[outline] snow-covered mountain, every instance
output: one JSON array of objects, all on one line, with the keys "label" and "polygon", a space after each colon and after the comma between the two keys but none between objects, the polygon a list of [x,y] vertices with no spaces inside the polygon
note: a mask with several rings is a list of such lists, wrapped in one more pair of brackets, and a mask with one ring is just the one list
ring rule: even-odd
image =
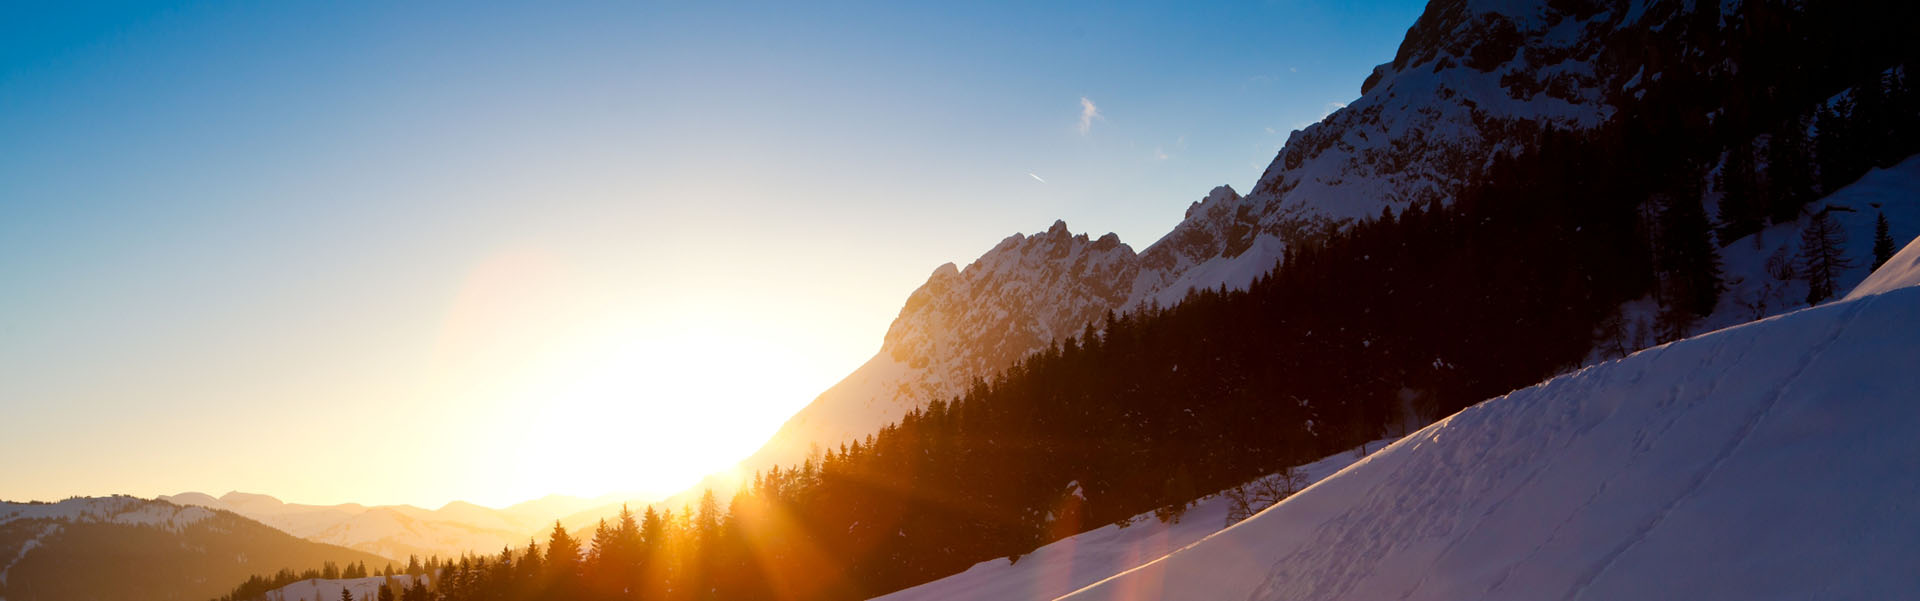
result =
[{"label": "snow-covered mountain", "polygon": [[172,503],[231,511],[304,539],[361,550],[404,562],[411,555],[453,557],[468,553],[492,553],[509,546],[524,546],[530,539],[542,536],[558,517],[592,502],[568,497],[553,497],[500,510],[455,501],[433,511],[406,505],[368,507],[357,504],[322,506],[285,503],[268,495],[230,492],[217,498],[201,493],[192,492],[159,498]]},{"label": "snow-covered mountain", "polygon": [[121,496],[97,498],[74,498],[55,503],[0,503],[0,599],[51,601],[89,599],[176,599],[200,601],[228,592],[231,586],[253,575],[287,569],[317,569],[325,562],[385,565],[386,559],[371,554],[304,540],[227,511]]},{"label": "snow-covered mountain", "polygon": [[1920,518],[1911,509],[1920,462],[1912,443],[1920,434],[1920,371],[1920,242],[1915,242],[1843,300],[1661,346],[1489,400],[1424,429],[1253,517],[1177,552],[1063,597],[1077,601],[1108,599],[1714,599],[1905,598],[1920,590]]},{"label": "snow-covered mountain", "polygon": [[[1291,136],[1249,193],[1243,195],[1223,185],[1192,204],[1167,234],[1137,254],[1111,234],[1097,239],[1072,235],[1061,222],[1043,233],[1008,238],[965,268],[943,266],[909,297],[876,356],[792,417],[766,445],[741,465],[748,470],[801,462],[812,449],[830,447],[866,434],[935,398],[956,395],[975,379],[991,376],[1063,335],[1076,333],[1108,312],[1177,303],[1195,288],[1242,288],[1272,268],[1290,244],[1314,240],[1359,220],[1429,201],[1449,202],[1450,191],[1484,173],[1496,157],[1523,151],[1543,126],[1576,131],[1606,124],[1676,69],[1724,69],[1731,45],[1713,45],[1738,2],[1704,4],[1645,0],[1434,0],[1411,28],[1393,60],[1375,68],[1356,100]],[[1766,274],[1763,260],[1729,259],[1728,277],[1757,287]],[[1742,288],[1727,301],[1765,304],[1759,314],[1776,314],[1795,305],[1761,301],[1784,292]],[[1721,325],[1753,319],[1754,310],[1724,310]],[[1897,229],[1911,229],[1920,223],[1890,214]],[[1789,234],[1767,237],[1772,245],[1793,244]]]}]

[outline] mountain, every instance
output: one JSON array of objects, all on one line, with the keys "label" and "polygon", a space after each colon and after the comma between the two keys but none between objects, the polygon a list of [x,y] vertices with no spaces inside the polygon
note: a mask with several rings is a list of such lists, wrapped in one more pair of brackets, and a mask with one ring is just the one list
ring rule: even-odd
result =
[{"label": "mountain", "polygon": [[177,599],[201,601],[226,593],[232,585],[252,575],[287,569],[319,568],[323,563],[385,565],[386,558],[355,550],[303,540],[228,511],[117,496],[100,498],[74,498],[56,503],[0,503],[0,599],[15,601],[50,601],[96,599]]},{"label": "mountain", "polygon": [[1641,351],[1496,398],[1427,427],[1253,517],[1188,547],[1064,597],[1074,601],[1146,598],[1199,599],[1713,599],[1903,598],[1920,589],[1920,574],[1909,568],[1920,552],[1920,521],[1908,506],[1920,460],[1910,449],[1920,430],[1920,406],[1909,401],[1920,384],[1920,343],[1920,248],[1917,241],[1843,300]]},{"label": "mountain", "polygon": [[[1376,66],[1354,101],[1315,124],[1293,133],[1247,195],[1221,185],[1190,206],[1167,234],[1137,254],[1115,236],[1073,235],[1062,222],[1041,233],[1008,237],[965,268],[943,265],[905,302],[877,355],[797,413],[742,466],[750,470],[799,463],[815,452],[863,436],[919,406],[960,393],[975,379],[992,377],[1021,357],[1101,320],[1108,312],[1177,304],[1193,289],[1244,288],[1275,265],[1291,246],[1316,243],[1361,221],[1430,204],[1450,205],[1460,187],[1482,180],[1499,159],[1530,151],[1544,131],[1585,132],[1607,127],[1670,142],[1640,146],[1672,150],[1657,173],[1633,173],[1630,177],[1665,178],[1664,188],[1691,187],[1710,213],[1729,192],[1714,182],[1729,147],[1768,148],[1780,123],[1794,123],[1804,136],[1809,126],[1791,120],[1815,108],[1807,95],[1821,89],[1837,90],[1920,55],[1920,46],[1894,23],[1912,22],[1912,7],[1764,2],[1682,3],[1641,0],[1435,0],[1409,30],[1392,61]],[[1726,274],[1735,292],[1689,331],[1735,323],[1805,305],[1782,284],[1768,286],[1765,260],[1783,245],[1795,246],[1792,233],[1768,237],[1763,258],[1728,257]],[[1623,307],[1620,328],[1650,328],[1655,300]],[[1612,356],[1657,342],[1649,337],[1612,336]],[[1656,188],[1637,201],[1656,213],[1670,190]],[[1889,216],[1898,230],[1920,226],[1904,208]],[[1852,179],[1841,170],[1824,168],[1841,184]]]},{"label": "mountain", "polygon": [[886,335],[880,352],[787,421],[768,443],[742,464],[756,467],[798,463],[816,452],[871,433],[928,400],[956,396],[977,378],[991,376],[1025,355],[1065,335],[1072,335],[1128,301],[1134,292],[1129,283],[1137,272],[1137,255],[1113,233],[1094,239],[1070,232],[1066,223],[1057,221],[1048,230],[1030,235],[1015,234],[1003,240],[963,270],[950,263],[936,269],[925,284],[911,294]]},{"label": "mountain", "polygon": [[367,507],[359,504],[322,506],[285,503],[268,495],[230,492],[217,498],[202,493],[190,492],[160,497],[162,501],[233,512],[307,540],[343,546],[403,562],[412,555],[453,557],[468,553],[492,553],[509,546],[524,546],[529,539],[541,536],[557,517],[591,501],[555,496],[501,510],[455,501],[433,511],[405,505]]},{"label": "mountain", "polygon": [[514,517],[522,522],[545,525],[560,517],[580,511],[599,504],[600,500],[583,498],[566,495],[553,494],[541,498],[516,504],[500,510],[502,514]]}]

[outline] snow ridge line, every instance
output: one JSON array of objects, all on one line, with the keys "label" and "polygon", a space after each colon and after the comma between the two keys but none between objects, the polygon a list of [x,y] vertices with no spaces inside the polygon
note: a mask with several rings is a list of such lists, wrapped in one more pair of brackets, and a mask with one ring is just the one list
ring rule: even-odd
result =
[{"label": "snow ridge line", "polygon": [[1820,359],[1848,330],[1851,324],[1874,298],[1870,297],[1845,306],[1847,314],[1831,335],[1803,360],[1759,410],[1743,424],[1731,443],[1722,449],[1698,478],[1694,479],[1683,491],[1659,510],[1647,524],[1636,531],[1626,542],[1607,554],[1597,569],[1583,576],[1564,599],[1574,601],[1581,599],[1593,583],[1613,567],[1621,557],[1636,547],[1670,515],[1672,511],[1691,497],[1718,471],[1725,461],[1743,446],[1757,427],[1808,369]]}]

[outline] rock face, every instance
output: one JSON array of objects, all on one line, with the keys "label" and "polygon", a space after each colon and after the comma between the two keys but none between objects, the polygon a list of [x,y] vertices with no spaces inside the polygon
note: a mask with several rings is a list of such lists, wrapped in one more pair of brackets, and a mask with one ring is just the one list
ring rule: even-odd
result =
[{"label": "rock face", "polygon": [[755,469],[801,462],[814,451],[870,434],[927,401],[959,395],[975,379],[996,373],[1027,354],[1063,336],[1075,334],[1132,299],[1134,279],[1141,261],[1134,251],[1111,233],[1096,239],[1070,232],[1065,222],[1057,222],[1045,232],[1009,236],[963,270],[950,263],[937,268],[927,282],[911,294],[889,330],[879,353],[788,421],[769,443],[743,464]]},{"label": "rock face", "polygon": [[1295,132],[1246,196],[1222,185],[1191,206],[1169,233],[1137,255],[1111,235],[1094,240],[1069,234],[1062,223],[1038,235],[1009,237],[963,270],[944,265],[910,297],[876,356],[791,419],[762,450],[742,464],[747,470],[800,462],[814,446],[829,447],[866,434],[933,399],[958,394],[974,378],[988,377],[1061,336],[1078,332],[1110,311],[1174,305],[1196,288],[1242,288],[1273,267],[1289,245],[1318,239],[1358,221],[1419,203],[1446,202],[1458,185],[1484,173],[1495,157],[1524,150],[1540,128],[1589,129],[1606,123],[1672,68],[1707,69],[1723,63],[1727,49],[1690,40],[1712,40],[1723,23],[1720,3],[1659,3],[1646,0],[1435,0],[1411,28],[1393,61],[1374,68],[1359,98],[1317,123]]}]

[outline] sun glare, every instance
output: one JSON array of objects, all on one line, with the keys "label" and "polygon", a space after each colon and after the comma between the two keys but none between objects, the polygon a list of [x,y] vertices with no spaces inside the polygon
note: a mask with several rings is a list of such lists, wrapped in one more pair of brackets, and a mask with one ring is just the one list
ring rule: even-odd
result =
[{"label": "sun glare", "polygon": [[575,491],[595,495],[613,491],[658,494],[677,492],[710,474],[731,472],[735,464],[766,440],[791,411],[819,391],[796,389],[795,383],[817,381],[817,374],[803,373],[802,349],[759,336],[737,320],[695,319],[675,327],[625,336],[585,349],[526,389],[516,414],[537,416],[529,422],[515,425],[538,441],[534,452],[519,454],[515,489]]}]

